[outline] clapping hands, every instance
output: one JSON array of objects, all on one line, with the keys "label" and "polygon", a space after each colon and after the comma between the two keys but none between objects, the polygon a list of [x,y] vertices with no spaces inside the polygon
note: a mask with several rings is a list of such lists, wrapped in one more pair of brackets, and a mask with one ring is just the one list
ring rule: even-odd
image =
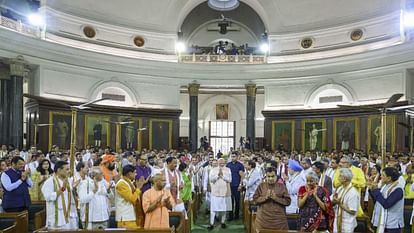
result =
[{"label": "clapping hands", "polygon": [[146,182],[145,178],[142,176],[137,180],[135,182],[136,189],[137,188],[141,190],[143,186]]}]

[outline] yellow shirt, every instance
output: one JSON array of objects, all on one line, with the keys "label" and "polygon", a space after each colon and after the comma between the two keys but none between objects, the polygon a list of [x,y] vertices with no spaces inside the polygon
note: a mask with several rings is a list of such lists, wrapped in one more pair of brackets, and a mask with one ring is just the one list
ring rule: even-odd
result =
[{"label": "yellow shirt", "polygon": [[[351,166],[351,171],[353,175],[352,181],[353,187],[355,187],[359,193],[366,185],[366,182],[364,173],[363,173],[362,169],[359,168],[354,166]],[[339,171],[338,169],[335,173],[334,178],[334,187],[337,188],[341,185],[339,178]]]},{"label": "yellow shirt", "polygon": [[[405,190],[404,196],[405,194],[404,198],[407,199],[414,199],[414,191],[412,191],[411,186],[414,180],[414,174],[412,174],[411,177],[411,183],[407,183],[405,184],[405,188],[404,192]],[[405,181],[407,181],[408,175],[405,175],[403,176]]]}]

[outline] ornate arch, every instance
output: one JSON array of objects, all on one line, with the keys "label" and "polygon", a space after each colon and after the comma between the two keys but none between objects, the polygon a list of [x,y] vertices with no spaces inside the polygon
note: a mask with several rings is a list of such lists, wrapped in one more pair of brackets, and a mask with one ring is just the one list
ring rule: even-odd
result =
[{"label": "ornate arch", "polygon": [[346,100],[343,100],[343,103],[347,103],[347,104],[355,102],[356,98],[356,96],[351,89],[346,87],[346,86],[336,83],[331,83],[327,84],[325,83],[310,90],[306,96],[305,101],[305,106],[310,108],[315,107],[315,102],[317,98],[319,102],[319,100],[320,94],[329,90],[333,90],[332,91],[344,96]]},{"label": "ornate arch", "polygon": [[[139,97],[132,89],[125,84],[120,81],[115,80],[111,80],[109,81],[99,82],[90,89],[89,93],[91,93],[90,97],[89,95],[89,100],[94,100],[100,98],[103,91],[110,88],[119,90],[120,92],[118,93],[126,95],[125,96],[125,100],[126,100],[122,106],[136,107],[139,103],[140,98]],[[119,101],[118,103],[107,103],[110,105],[119,105]]]}]

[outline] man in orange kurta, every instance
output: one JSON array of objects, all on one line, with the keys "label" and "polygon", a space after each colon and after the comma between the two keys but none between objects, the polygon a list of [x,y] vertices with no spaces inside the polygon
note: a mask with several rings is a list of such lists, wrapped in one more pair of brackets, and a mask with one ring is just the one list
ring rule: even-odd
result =
[{"label": "man in orange kurta", "polygon": [[144,229],[169,229],[169,211],[174,207],[175,203],[170,191],[164,189],[166,182],[166,177],[162,174],[158,174],[153,177],[154,186],[143,194],[142,202],[143,208],[145,215],[145,220]]}]

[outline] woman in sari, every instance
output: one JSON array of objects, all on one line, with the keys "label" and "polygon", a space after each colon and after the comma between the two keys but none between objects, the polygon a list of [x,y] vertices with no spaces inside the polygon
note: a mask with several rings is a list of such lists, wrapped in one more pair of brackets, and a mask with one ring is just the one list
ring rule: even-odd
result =
[{"label": "woman in sari", "polygon": [[297,230],[308,232],[333,232],[334,213],[332,204],[331,203],[328,192],[324,187],[318,186],[319,178],[315,172],[311,171],[306,175],[306,185],[299,188],[298,197],[299,217],[298,223],[299,229]]},{"label": "woman in sari", "polygon": [[35,172],[32,173],[32,177],[33,185],[31,189],[29,191],[31,198],[31,200],[35,201],[44,200],[44,198],[41,192],[41,189],[44,182],[53,174],[53,170],[51,168],[50,161],[46,159],[45,159],[40,162],[40,163]]}]

